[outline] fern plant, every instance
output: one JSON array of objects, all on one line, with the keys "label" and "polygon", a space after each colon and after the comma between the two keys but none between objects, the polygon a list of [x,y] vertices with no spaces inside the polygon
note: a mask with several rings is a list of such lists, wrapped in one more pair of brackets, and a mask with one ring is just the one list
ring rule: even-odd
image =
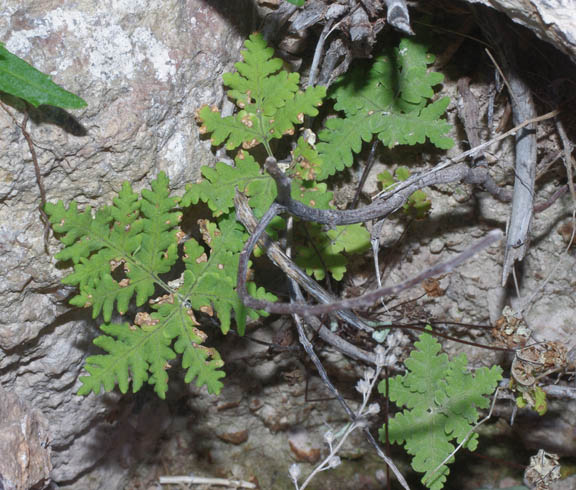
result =
[{"label": "fern plant", "polygon": [[[243,61],[236,64],[237,73],[224,74],[223,81],[229,88],[228,97],[236,102],[239,111],[232,116],[222,117],[217,109],[204,105],[197,113],[202,133],[210,134],[213,145],[223,144],[230,150],[242,147],[235,160],[235,168],[219,162],[214,168],[203,167],[202,172],[205,180],[196,184],[189,184],[182,202],[185,207],[200,201],[206,202],[215,215],[229,212],[233,207],[233,198],[237,188],[247,195],[257,217],[261,216],[276,197],[276,186],[272,178],[263,171],[261,166],[248,151],[262,144],[268,155],[273,155],[273,141],[294,134],[295,126],[304,123],[304,116],[315,116],[326,94],[325,87],[309,87],[304,91],[299,91],[299,73],[286,73],[280,59],[272,57],[273,51],[258,34],[253,34],[245,44],[246,49],[242,51]],[[327,270],[336,281],[342,279],[348,260],[341,252],[362,253],[368,248],[370,236],[362,224],[338,227],[327,234],[319,227],[311,226],[307,231],[314,244],[304,244],[298,247],[295,261],[318,279],[323,279]],[[290,172],[293,177],[292,196],[310,206],[325,209],[330,207],[333,196],[326,184],[315,182],[314,165],[318,165],[318,154],[302,136],[291,156],[293,163]],[[300,235],[306,235],[301,228]]]},{"label": "fern plant", "polygon": [[[453,440],[472,451],[476,449],[479,436],[475,433],[468,437],[479,418],[478,409],[489,407],[489,399],[484,396],[493,393],[502,376],[502,369],[498,366],[477,369],[473,372],[469,371],[467,357],[463,354],[451,361],[446,354],[441,354],[441,345],[431,334],[423,333],[415,344],[416,348],[405,362],[407,373],[389,379],[389,399],[400,407],[406,407],[403,411],[389,420],[388,435],[390,441],[404,445],[408,453],[413,456],[412,466],[415,471],[425,474],[421,481],[432,490],[439,490],[443,487],[450,469],[444,462],[452,453],[455,448]],[[380,393],[386,394],[386,384],[383,380],[378,387]],[[380,440],[386,441],[386,431],[384,426],[380,431]]]},{"label": "fern plant", "polygon": [[344,113],[345,117],[329,119],[324,130],[319,133],[319,142],[316,147],[321,165],[318,178],[322,180],[352,165],[354,161],[353,153],[359,153],[364,142],[370,142],[374,136],[387,147],[392,148],[398,145],[412,145],[423,143],[427,140],[440,149],[450,149],[454,141],[446,135],[450,129],[450,125],[442,119],[450,100],[447,96],[432,102],[434,87],[443,81],[443,74],[428,71],[428,65],[434,61],[433,55],[427,53],[426,46],[412,39],[403,39],[397,49],[379,56],[371,65],[361,64],[352,69],[341,79],[335,83],[330,95],[335,101],[334,109]]},{"label": "fern plant", "polygon": [[[117,383],[124,394],[132,381],[132,391],[137,392],[144,382],[151,384],[158,395],[164,399],[168,386],[168,369],[179,354],[186,381],[206,386],[209,392],[218,393],[222,387],[223,363],[217,351],[203,345],[208,335],[199,328],[196,314],[217,315],[222,332],[228,332],[234,315],[239,333],[243,332],[247,315],[254,317],[259,313],[244,308],[234,291],[238,264],[238,253],[247,237],[240,225],[228,214],[216,222],[200,221],[203,244],[189,237],[181,247],[184,271],[177,283],[166,282],[165,276],[178,265],[180,240],[184,235],[179,226],[182,213],[177,207],[180,198],[171,195],[167,176],[161,172],[148,189],[143,189],[140,196],[133,191],[129,183],[124,183],[112,205],[103,207],[94,212],[89,208],[81,212],[73,201],[68,208],[61,202],[46,205],[46,212],[64,247],[56,256],[58,260],[71,262],[75,270],[63,279],[63,283],[78,286],[78,294],[70,301],[73,305],[91,308],[93,318],[101,315],[105,322],[100,328],[104,334],[93,342],[107,353],[88,357],[86,363],[87,376],[81,377],[80,395],[112,390]],[[132,321],[110,323],[114,312]],[[253,294],[262,297],[274,297],[253,287]],[[128,315],[131,302],[139,309],[133,315]],[[150,309],[142,308],[147,303]]]},{"label": "fern plant", "polygon": [[[234,216],[233,201],[236,189],[247,195],[257,217],[262,215],[276,198],[276,184],[262,169],[260,146],[271,156],[283,150],[278,140],[293,135],[306,116],[315,116],[326,95],[325,87],[310,87],[300,91],[298,73],[288,73],[258,33],[247,40],[235,72],[223,75],[229,97],[239,109],[234,115],[223,117],[215,107],[203,106],[196,113],[202,132],[211,136],[212,143],[237,151],[234,167],[223,163],[201,169],[203,180],[187,185],[183,197],[171,196],[167,177],[162,173],[139,196],[126,182],[112,204],[96,210],[79,210],[77,204],[47,204],[46,209],[54,230],[65,247],[55,257],[72,265],[74,269],[63,281],[79,288],[72,302],[75,306],[91,308],[93,317],[103,317],[102,335],[94,341],[105,353],[88,357],[79,394],[112,390],[116,384],[125,393],[131,385],[134,393],[147,381],[161,397],[165,396],[168,386],[168,369],[179,355],[188,382],[194,380],[216,394],[222,387],[223,363],[217,350],[204,346],[207,336],[196,319],[200,314],[214,316],[225,334],[234,322],[239,333],[244,333],[246,317],[262,314],[244,307],[235,291],[239,252],[248,236]],[[336,160],[328,165],[329,145],[336,145],[334,130],[357,125],[361,133],[371,131],[385,142],[397,139],[387,128],[392,124],[413,124],[417,134],[405,134],[401,142],[414,144],[426,136],[439,145],[449,145],[443,135],[447,127],[437,119],[447,104],[446,98],[429,105],[433,87],[441,78],[426,71],[430,59],[420,45],[405,41],[398,50],[400,72],[393,74],[382,57],[369,71],[369,83],[355,95],[353,88],[358,73],[339,81],[330,96],[337,100],[336,109],[347,112],[347,119],[330,119],[316,146],[314,133],[305,129],[291,152],[288,171],[292,179],[292,197],[310,206],[328,210],[332,205],[333,194],[321,180],[343,166]],[[347,259],[343,253],[363,253],[369,245],[369,234],[362,224],[341,226],[328,230],[313,224],[306,227],[295,224],[296,261],[319,280],[327,273],[339,281],[346,271]],[[214,218],[203,222],[191,234],[203,240],[188,239],[178,225],[183,212],[201,201],[207,204]],[[382,121],[386,110],[394,114],[390,121],[377,125],[371,115],[376,100]],[[251,283],[251,295],[262,298],[274,297]],[[397,78],[402,82],[399,97],[391,80]],[[180,272],[180,279],[170,282],[167,278]],[[410,81],[408,74],[422,78],[418,83]],[[270,226],[281,227],[281,221]]]}]

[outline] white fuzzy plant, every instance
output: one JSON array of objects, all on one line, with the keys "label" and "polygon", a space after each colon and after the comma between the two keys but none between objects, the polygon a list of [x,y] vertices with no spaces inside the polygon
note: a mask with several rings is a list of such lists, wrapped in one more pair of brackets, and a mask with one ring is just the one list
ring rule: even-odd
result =
[{"label": "white fuzzy plant", "polygon": [[381,346],[376,347],[376,369],[370,368],[366,369],[363,377],[356,383],[356,389],[362,396],[362,401],[356,412],[354,419],[339,431],[335,433],[330,428],[324,435],[324,439],[329,449],[329,453],[313,470],[301,484],[297,483],[302,473],[301,465],[296,463],[292,464],[289,470],[289,474],[296,490],[304,490],[318,473],[335,468],[341,464],[341,460],[338,453],[347,439],[354,430],[363,428],[367,425],[369,417],[379,414],[380,408],[379,404],[375,402],[370,404],[368,403],[375,385],[379,377],[386,360],[385,349]]}]

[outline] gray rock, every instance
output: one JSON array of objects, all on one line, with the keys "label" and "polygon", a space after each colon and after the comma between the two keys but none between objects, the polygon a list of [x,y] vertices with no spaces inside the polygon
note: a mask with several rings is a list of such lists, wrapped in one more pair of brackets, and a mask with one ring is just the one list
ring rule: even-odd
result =
[{"label": "gray rock", "polygon": [[[214,161],[208,142],[200,140],[193,112],[204,103],[219,104],[223,95],[219,74],[229,71],[247,34],[251,31],[250,2],[238,1],[222,6],[221,2],[206,0],[177,1],[129,0],[106,2],[48,0],[44,2],[9,0],[3,2],[0,20],[0,40],[9,50],[49,75],[60,85],[84,98],[89,103],[86,109],[68,112],[47,107],[31,110],[28,130],[33,138],[49,202],[77,200],[81,206],[108,203],[125,179],[140,190],[161,170],[169,175],[173,189],[181,189],[185,183],[197,178],[200,166]],[[97,330],[87,311],[71,311],[65,300],[71,292],[58,283],[66,271],[57,267],[52,256],[58,249],[55,239],[50,241],[50,255],[44,252],[43,227],[39,213],[40,195],[29,150],[17,124],[4,110],[0,111],[0,269],[4,272],[0,287],[0,384],[46,415],[53,435],[52,450],[53,478],[56,482],[81,488],[109,488],[127,471],[117,464],[99,472],[96,468],[118,441],[110,433],[125,433],[128,418],[133,430],[158,435],[158,431],[147,430],[148,421],[136,422],[129,409],[111,424],[103,420],[116,410],[118,396],[80,398],[76,394],[81,366]],[[23,119],[23,105],[4,95],[1,100],[19,123]],[[133,440],[121,448],[128,455],[132,450]],[[89,471],[91,484],[77,479]]]},{"label": "gray rock", "polygon": [[478,3],[493,8],[504,13],[515,22],[526,27],[536,34],[539,38],[550,43],[563,52],[571,57],[572,61],[576,63],[576,18],[574,14],[576,7],[574,0],[466,0],[470,3]]},{"label": "gray rock", "polygon": [[7,490],[27,490],[33,488],[43,488],[50,480],[50,474],[52,467],[50,459],[50,437],[47,419],[37,410],[31,408],[13,393],[8,392],[0,387],[0,456],[0,488]]}]

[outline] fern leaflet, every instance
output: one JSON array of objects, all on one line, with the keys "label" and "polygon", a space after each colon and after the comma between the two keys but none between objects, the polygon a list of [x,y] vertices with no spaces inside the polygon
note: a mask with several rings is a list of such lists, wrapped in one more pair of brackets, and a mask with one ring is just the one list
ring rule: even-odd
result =
[{"label": "fern leaflet", "polygon": [[115,303],[121,315],[127,311],[131,299],[136,294],[136,306],[142,306],[154,292],[154,283],[163,284],[158,275],[168,272],[177,260],[177,228],[182,212],[173,210],[179,198],[170,196],[167,177],[161,173],[151,185],[152,190],[142,190],[142,200],[133,192],[129,183],[124,183],[112,206],[104,206],[93,215],[90,208],[80,213],[74,201],[67,210],[61,201],[56,204],[47,203],[46,210],[55,232],[62,234],[61,240],[66,247],[55,256],[60,261],[72,260],[75,271],[64,279],[62,283],[79,286],[79,294],[72,299],[71,303],[77,306],[86,307],[92,306],[93,319],[102,313],[104,320],[110,321]]},{"label": "fern leaflet", "polygon": [[441,119],[449,103],[449,98],[445,97],[427,105],[434,92],[433,87],[443,81],[443,75],[434,72],[428,73],[427,66],[435,59],[427,53],[424,46],[411,39],[403,39],[394,54],[383,54],[368,68],[364,65],[358,66],[334,84],[330,97],[336,100],[335,109],[344,112],[347,117],[329,119],[324,130],[319,133],[318,152],[323,163],[317,179],[322,180],[353,164],[353,154],[360,152],[363,143],[371,140],[374,135],[385,145],[391,148],[397,145],[424,143],[427,138],[436,146],[442,149],[449,149],[454,143],[446,134],[451,126]]},{"label": "fern leaflet", "polygon": [[217,145],[225,142],[227,150],[241,146],[247,150],[263,142],[270,154],[269,141],[293,132],[294,125],[303,123],[305,115],[315,116],[318,112],[317,108],[325,95],[325,87],[309,87],[303,92],[299,90],[299,74],[282,71],[282,60],[272,57],[273,49],[268,47],[260,34],[253,34],[245,43],[246,49],[242,51],[243,62],[236,63],[237,72],[224,74],[223,81],[230,89],[227,94],[242,109],[234,116],[222,117],[217,109],[204,106],[197,112],[197,117],[202,124],[201,133],[210,132],[212,144]]},{"label": "fern leaflet", "polygon": [[[484,396],[493,392],[502,376],[502,371],[499,366],[478,369],[473,373],[468,370],[466,356],[462,355],[451,361],[446,354],[440,354],[441,346],[431,334],[423,333],[415,345],[417,350],[413,351],[405,363],[408,370],[407,374],[393,377],[389,383],[389,398],[399,406],[406,406],[405,410],[389,420],[389,441],[405,445],[407,452],[413,456],[412,463],[414,470],[425,474],[422,481],[430,490],[439,490],[443,487],[450,469],[445,465],[439,466],[452,452],[455,447],[451,440],[456,439],[457,443],[462,443],[479,418],[478,408],[488,408],[489,400]],[[472,451],[476,449],[479,437],[475,433],[465,442],[465,447]],[[381,382],[378,388],[381,394],[386,392],[385,382]],[[380,438],[385,441],[385,428],[380,429]]]},{"label": "fern leaflet", "polygon": [[251,204],[255,209],[257,215],[261,216],[276,197],[276,186],[272,178],[261,170],[260,166],[248,152],[241,150],[235,160],[235,166],[230,166],[222,162],[217,163],[214,167],[202,167],[203,181],[186,185],[186,191],[182,199],[182,206],[188,206],[202,201],[208,204],[215,216],[228,213],[233,209],[236,189],[251,198]]}]

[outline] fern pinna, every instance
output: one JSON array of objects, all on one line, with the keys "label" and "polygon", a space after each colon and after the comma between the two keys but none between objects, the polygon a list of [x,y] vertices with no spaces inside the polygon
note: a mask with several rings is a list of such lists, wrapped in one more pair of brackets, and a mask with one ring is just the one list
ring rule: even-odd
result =
[{"label": "fern pinna", "polygon": [[[78,293],[70,302],[76,306],[91,307],[94,319],[101,314],[106,323],[99,327],[104,334],[93,342],[107,353],[88,357],[85,365],[88,375],[80,378],[82,385],[78,393],[82,395],[112,390],[117,383],[124,394],[132,381],[132,392],[137,392],[144,382],[151,384],[158,395],[164,399],[168,385],[168,369],[179,354],[186,381],[206,386],[209,392],[218,393],[222,387],[223,363],[217,350],[202,345],[208,336],[199,327],[195,312],[218,316],[223,333],[229,331],[232,315],[241,334],[244,329],[246,315],[256,317],[257,312],[248,310],[240,303],[235,292],[235,283],[238,265],[237,253],[248,236],[230,215],[220,218],[217,224],[202,219],[199,227],[204,243],[189,238],[182,246],[184,271],[179,281],[167,282],[162,278],[175,267],[179,258],[179,241],[185,236],[178,226],[183,212],[176,208],[179,198],[170,195],[168,178],[161,172],[151,185],[151,190],[144,189],[139,197],[126,182],[111,206],[103,207],[94,212],[89,208],[81,212],[73,201],[67,209],[62,202],[46,205],[46,212],[64,247],[55,257],[61,261],[71,261],[75,270],[63,279],[63,283],[78,286]],[[138,308],[130,322],[110,323],[114,310],[126,317],[132,300]],[[262,297],[273,297],[253,287],[252,293]]]},{"label": "fern pinna", "polygon": [[390,148],[400,145],[411,145],[424,143],[427,139],[438,148],[447,149],[453,146],[453,140],[445,135],[450,131],[450,125],[442,119],[450,101],[447,96],[431,102],[435,87],[443,81],[443,74],[428,71],[428,65],[434,61],[434,57],[425,51],[427,47],[413,39],[403,39],[397,49],[381,55],[370,65],[363,63],[356,66],[333,85],[330,96],[336,101],[334,108],[344,113],[346,117],[328,119],[325,128],[318,134],[319,142],[316,146],[321,169],[317,177],[322,180],[354,164],[353,154],[360,152],[363,142],[368,142],[375,136],[385,145]]},{"label": "fern pinna", "polygon": [[[248,151],[262,144],[268,155],[273,155],[274,140],[294,135],[295,126],[304,122],[304,116],[316,116],[326,94],[325,87],[309,87],[302,92],[299,88],[299,74],[286,72],[280,59],[272,57],[273,51],[258,34],[254,34],[245,43],[246,49],[242,51],[243,61],[235,64],[237,72],[224,74],[223,81],[229,88],[228,97],[234,100],[239,110],[232,116],[222,117],[216,108],[204,106],[197,111],[202,133],[210,134],[213,145],[223,144],[230,150],[240,147],[233,167],[221,162],[213,168],[204,167],[202,171],[205,180],[198,184],[189,184],[183,199],[183,205],[195,204],[200,200],[206,203],[215,214],[230,212],[233,207],[233,197],[237,189],[247,195],[257,217],[261,217],[276,197],[276,184]],[[363,225],[342,226],[327,233],[319,226],[309,225],[306,229],[296,226],[296,240],[301,239],[295,253],[295,261],[318,279],[322,279],[327,271],[337,280],[342,279],[349,259],[341,253],[363,253],[369,246],[370,235]],[[319,171],[320,159],[312,144],[302,135],[290,156],[292,162],[289,171],[292,178],[292,197],[310,206],[326,209],[330,207],[333,196],[325,184],[314,180]],[[219,192],[213,192],[216,185]]]},{"label": "fern pinna", "polygon": [[[390,441],[405,445],[407,452],[413,456],[412,467],[418,472],[425,473],[422,481],[430,490],[442,490],[449,471],[448,466],[444,462],[456,448],[451,441],[455,439],[458,444],[463,443],[467,449],[474,451],[478,443],[478,434],[469,434],[479,419],[478,408],[487,408],[490,400],[484,396],[493,393],[502,377],[502,369],[498,366],[477,369],[472,372],[468,369],[467,357],[463,354],[451,361],[446,354],[441,354],[441,345],[430,333],[423,333],[415,344],[416,348],[405,362],[407,373],[389,379],[389,399],[397,405],[407,408],[389,420],[388,436]],[[378,388],[381,394],[386,394],[386,382],[382,381]],[[380,440],[386,441],[386,431],[384,427],[380,430]],[[454,461],[451,457],[448,462]]]}]

